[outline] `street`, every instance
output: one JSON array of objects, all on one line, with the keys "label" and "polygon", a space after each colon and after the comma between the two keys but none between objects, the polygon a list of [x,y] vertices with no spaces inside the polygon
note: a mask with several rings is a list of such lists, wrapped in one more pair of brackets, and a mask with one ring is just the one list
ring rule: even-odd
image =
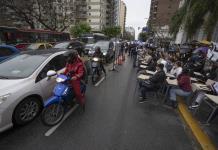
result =
[{"label": "street", "polygon": [[29,124],[22,127],[17,127],[0,134],[0,150],[68,150],[72,149],[77,150],[192,150],[193,146],[191,138],[187,135],[182,122],[178,114],[172,109],[166,107],[161,104],[161,98],[154,98],[143,104],[138,104],[138,90],[136,78],[136,70],[132,66],[131,59],[127,59],[123,65],[118,67],[119,72],[108,72],[106,79],[102,83],[97,86],[89,85],[87,90],[86,97],[87,104],[86,107],[86,111],[83,115],[77,108],[50,136],[45,136],[46,132],[52,127],[47,127],[42,124],[39,117]]}]

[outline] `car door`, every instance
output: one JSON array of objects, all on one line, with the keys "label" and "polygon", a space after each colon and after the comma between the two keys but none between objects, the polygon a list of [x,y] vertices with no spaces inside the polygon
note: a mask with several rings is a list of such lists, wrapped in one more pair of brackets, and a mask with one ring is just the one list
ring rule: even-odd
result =
[{"label": "car door", "polygon": [[5,47],[0,47],[0,61],[1,61],[9,57],[10,56],[15,54],[16,52],[9,48]]},{"label": "car door", "polygon": [[59,74],[64,72],[64,70],[66,63],[66,57],[65,59],[64,55],[58,55],[49,61],[40,72],[36,79],[36,82],[40,82],[39,83],[41,87],[43,95],[44,93],[44,98],[49,98],[52,94],[52,92],[56,83],[56,77],[47,78],[47,72],[50,70],[54,70]]}]

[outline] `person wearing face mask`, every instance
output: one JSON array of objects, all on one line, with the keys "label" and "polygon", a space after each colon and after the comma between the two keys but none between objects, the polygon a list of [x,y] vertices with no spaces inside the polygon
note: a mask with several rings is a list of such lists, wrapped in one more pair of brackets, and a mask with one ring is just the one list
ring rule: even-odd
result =
[{"label": "person wearing face mask", "polygon": [[66,68],[64,72],[65,75],[69,75],[71,76],[71,80],[70,83],[76,97],[77,102],[79,103],[83,111],[85,111],[85,100],[84,96],[81,91],[81,85],[82,79],[85,73],[85,68],[83,62],[79,57],[77,51],[73,51],[69,54],[67,64],[66,63]]},{"label": "person wearing face mask", "polygon": [[166,79],[166,75],[163,69],[164,69],[164,65],[162,64],[157,64],[156,69],[156,73],[151,77],[150,78],[148,81],[141,82],[140,84],[141,90],[141,94],[139,103],[143,103],[147,101],[146,98],[146,92],[149,91],[154,91],[159,89]]}]

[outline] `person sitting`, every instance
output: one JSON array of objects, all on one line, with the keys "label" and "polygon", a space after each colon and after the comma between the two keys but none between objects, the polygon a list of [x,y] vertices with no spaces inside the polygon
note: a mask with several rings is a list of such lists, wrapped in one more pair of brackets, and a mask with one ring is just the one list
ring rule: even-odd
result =
[{"label": "person sitting", "polygon": [[167,67],[166,69],[167,63],[164,53],[162,53],[161,52],[160,57],[157,62],[159,64],[163,64],[164,66],[163,70],[164,70],[165,73],[167,73]]},{"label": "person sitting", "polygon": [[177,108],[178,104],[176,100],[177,95],[178,96],[181,96],[186,97],[190,95],[192,91],[191,85],[191,81],[188,69],[183,69],[182,73],[177,77],[178,87],[176,88],[172,88],[170,91],[170,99],[171,105],[173,108]]},{"label": "person sitting", "polygon": [[156,67],[156,72],[152,77],[151,76],[149,80],[141,82],[140,84],[141,90],[141,94],[140,99],[142,99],[138,102],[142,103],[146,102],[146,92],[149,91],[155,91],[161,87],[161,86],[164,82],[166,78],[166,75],[164,71],[163,72],[164,65],[162,64],[158,64]]},{"label": "person sitting", "polygon": [[182,63],[179,61],[177,61],[174,65],[170,72],[170,74],[174,75],[176,78],[181,74],[183,69],[182,69],[181,65],[182,67]]}]

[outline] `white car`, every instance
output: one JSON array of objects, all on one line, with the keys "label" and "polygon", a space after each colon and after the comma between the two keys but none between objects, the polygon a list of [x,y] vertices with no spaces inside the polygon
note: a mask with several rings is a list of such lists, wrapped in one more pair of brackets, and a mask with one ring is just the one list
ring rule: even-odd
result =
[{"label": "white car", "polygon": [[23,125],[31,121],[39,114],[41,110],[43,105],[43,101],[50,97],[52,93],[53,89],[55,85],[55,78],[48,78],[46,73],[50,70],[54,70],[59,73],[63,72],[65,67],[66,61],[66,55],[67,51],[65,51],[50,49],[51,50],[28,51],[15,56],[5,61],[0,63],[0,132],[1,132],[15,125]]}]

